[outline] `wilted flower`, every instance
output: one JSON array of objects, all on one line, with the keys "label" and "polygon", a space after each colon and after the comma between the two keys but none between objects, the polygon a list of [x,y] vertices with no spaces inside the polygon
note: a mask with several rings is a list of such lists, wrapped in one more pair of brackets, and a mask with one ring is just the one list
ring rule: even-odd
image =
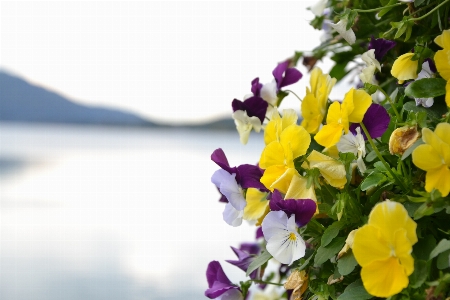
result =
[{"label": "wilted flower", "polygon": [[293,300],[301,300],[301,297],[308,287],[308,274],[303,270],[299,271],[294,269],[284,284],[284,288],[287,290],[293,290],[293,292],[291,298]]},{"label": "wilted flower", "polygon": [[387,199],[386,201],[379,203],[373,208],[369,216],[368,224],[358,229],[355,235],[352,249],[356,260],[362,268],[361,272],[361,276],[364,286],[368,293],[377,297],[389,297],[398,293],[403,289],[408,286],[408,276],[412,274],[414,269],[414,260],[411,255],[412,247],[417,241],[416,229],[417,225],[408,215],[408,213],[402,204]]},{"label": "wilted flower", "polygon": [[414,55],[414,53],[407,53],[398,57],[395,61],[392,67],[391,72],[392,76],[398,79],[398,83],[401,84],[406,80],[415,79],[418,77],[417,71],[418,65],[418,60],[413,61],[412,58]]},{"label": "wilted flower", "polygon": [[331,23],[330,24],[331,27],[335,30],[351,45],[355,43],[356,39],[356,38],[355,34],[351,28],[347,30],[346,28],[348,23],[348,20],[346,19],[341,19],[337,24]]},{"label": "wilted flower", "polygon": [[422,128],[422,138],[425,143],[424,145],[419,145],[412,153],[412,159],[414,164],[421,169],[427,171],[425,179],[425,191],[430,192],[434,189],[440,190],[439,191],[444,198],[449,194],[450,190],[450,123],[438,123],[434,132],[427,128]]},{"label": "wilted flower", "polygon": [[266,249],[273,257],[281,263],[290,265],[291,264],[305,255],[306,246],[305,243],[297,231],[297,227],[295,223],[295,215],[291,215],[289,219],[285,212],[281,211],[270,211],[264,219],[262,224],[262,228],[267,244]]},{"label": "wilted flower", "polygon": [[389,141],[389,150],[391,154],[397,154],[401,155],[410,147],[416,142],[419,137],[419,133],[416,126],[404,126],[394,130],[391,135]]},{"label": "wilted flower", "polygon": [[348,250],[352,248],[353,247],[354,239],[355,233],[356,235],[357,230],[355,229],[350,232],[345,242],[345,243],[344,247],[340,250],[337,256],[339,258],[341,257],[348,252]]}]

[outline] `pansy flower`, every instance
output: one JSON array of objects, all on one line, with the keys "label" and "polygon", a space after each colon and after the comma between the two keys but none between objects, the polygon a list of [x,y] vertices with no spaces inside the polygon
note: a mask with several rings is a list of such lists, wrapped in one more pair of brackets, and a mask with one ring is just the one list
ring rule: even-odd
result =
[{"label": "pansy flower", "polygon": [[374,49],[374,54],[377,61],[381,62],[384,57],[387,53],[390,50],[395,47],[396,43],[396,42],[389,40],[388,40],[381,38],[375,39],[372,35],[368,48],[369,50]]},{"label": "pansy flower", "polygon": [[[378,104],[372,103],[365,114],[362,122],[366,128],[368,132],[372,138],[378,138],[382,136],[387,129],[390,123],[390,119],[389,115],[384,107]],[[360,127],[360,124],[355,123],[350,126],[350,131],[356,136],[356,128]],[[366,141],[367,138],[364,132],[361,133]]]},{"label": "pansy flower", "polygon": [[264,234],[264,237],[267,242],[266,249],[276,260],[283,264],[291,264],[305,255],[306,245],[304,241],[298,233],[295,221],[295,215],[288,216],[284,211],[270,211],[264,219],[262,225],[262,230]]},{"label": "pansy flower", "polygon": [[373,208],[369,216],[368,223],[356,231],[353,242],[352,249],[356,260],[361,267],[361,276],[364,286],[368,293],[374,296],[386,298],[401,292],[409,283],[408,276],[412,274],[414,269],[414,260],[411,255],[412,251],[412,246],[418,241],[416,233],[417,224],[409,217],[407,212],[403,205],[397,202],[388,200],[379,203]]},{"label": "pansy flower", "polygon": [[450,58],[449,60],[450,54],[450,30],[444,30],[441,35],[437,36],[434,41],[438,45],[444,49],[437,51],[434,57],[434,62],[435,60],[437,70],[442,78],[443,78],[447,81],[446,88],[446,93],[445,100],[448,107],[450,107]]},{"label": "pansy flower", "polygon": [[231,282],[226,275],[218,261],[211,261],[208,265],[206,273],[207,280],[209,288],[205,292],[205,296],[211,299],[215,299],[221,297],[220,299],[237,300],[242,300],[244,299],[241,291],[239,287],[231,283]]},{"label": "pansy flower", "polygon": [[366,171],[366,167],[363,158],[366,154],[365,141],[361,133],[361,128],[357,126],[356,131],[356,136],[351,132],[343,136],[337,145],[339,152],[346,153],[353,153],[357,158],[357,166],[361,173],[363,173]]},{"label": "pansy flower", "polygon": [[[211,158],[216,164],[218,164],[221,168],[214,173],[211,180],[216,186],[224,197],[222,197],[222,200],[228,202],[223,213],[223,218],[229,225],[236,226],[241,225],[247,203],[246,199],[244,198],[243,189],[254,188],[263,190],[267,190],[260,181],[262,174],[261,170],[256,166],[246,164],[235,167],[230,167],[227,159],[222,149],[218,148],[212,153]],[[258,208],[253,208],[254,210]]]},{"label": "pansy flower", "polygon": [[323,126],[321,130],[315,135],[314,139],[321,145],[327,148],[329,148],[337,144],[343,133],[347,134],[349,130],[350,122],[355,123],[360,123],[363,119],[366,112],[372,103],[372,99],[368,93],[363,90],[356,90],[352,88],[345,96],[342,104],[336,101],[331,104],[328,110],[327,117],[327,124]]},{"label": "pansy flower", "polygon": [[366,66],[362,71],[359,77],[363,83],[368,83],[373,84],[374,82],[373,78],[374,76],[375,70],[381,71],[381,66],[379,62],[375,57],[374,52],[375,54],[375,49],[371,49],[362,54],[361,59],[365,62]]},{"label": "pansy flower", "polygon": [[412,153],[412,159],[414,164],[419,168],[427,172],[425,179],[425,191],[430,192],[434,189],[440,190],[439,191],[444,198],[449,194],[450,190],[450,123],[438,123],[434,132],[427,128],[422,128],[422,138],[425,144],[418,146]]},{"label": "pansy flower", "polygon": [[268,107],[268,103],[264,101],[261,97],[257,96],[253,96],[243,101],[237,100],[239,99],[234,99],[232,103],[233,112],[232,116],[235,121],[236,127],[238,132],[240,136],[240,140],[242,144],[247,144],[250,133],[253,128],[257,133],[261,130],[265,115]]}]

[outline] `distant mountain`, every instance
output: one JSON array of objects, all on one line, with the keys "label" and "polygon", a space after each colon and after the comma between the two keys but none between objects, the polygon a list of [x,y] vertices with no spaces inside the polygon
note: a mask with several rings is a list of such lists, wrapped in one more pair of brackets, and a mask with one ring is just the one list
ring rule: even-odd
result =
[{"label": "distant mountain", "polygon": [[22,79],[0,71],[0,121],[35,122],[65,123],[86,124],[111,125],[146,126],[156,126],[156,124],[131,113],[114,109],[77,104],[66,98],[56,93],[40,87],[33,85]]}]

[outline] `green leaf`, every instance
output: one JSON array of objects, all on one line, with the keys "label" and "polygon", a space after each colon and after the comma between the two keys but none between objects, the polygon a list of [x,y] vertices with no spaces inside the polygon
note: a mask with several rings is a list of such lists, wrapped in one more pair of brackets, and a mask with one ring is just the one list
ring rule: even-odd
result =
[{"label": "green leaf", "polygon": [[342,64],[338,63],[330,70],[329,74],[332,78],[336,78],[338,81],[344,77],[344,76],[349,72],[345,70],[346,64]]},{"label": "green leaf", "polygon": [[422,78],[424,79],[417,80],[408,85],[405,90],[405,94],[409,97],[414,98],[427,98],[431,97],[433,98],[438,96],[445,95],[446,91],[445,87],[447,82],[441,78]]},{"label": "green leaf", "polygon": [[442,270],[448,268],[450,265],[450,249],[448,250],[443,252],[438,255],[437,260],[437,268]]},{"label": "green leaf", "polygon": [[358,264],[352,252],[350,252],[341,257],[338,261],[338,265],[337,263],[339,273],[344,276],[350,274]]},{"label": "green leaf", "polygon": [[368,293],[367,292],[364,287],[361,279],[359,279],[347,286],[343,293],[336,299],[341,300],[363,300],[372,298],[373,296]]},{"label": "green leaf", "polygon": [[414,6],[416,7],[420,7],[418,6],[422,5],[425,0],[414,0]]},{"label": "green leaf", "polygon": [[427,269],[427,262],[424,260],[415,260],[414,265],[414,272],[410,275],[409,279],[410,281],[409,285],[413,288],[417,288],[421,286],[425,281],[427,277],[428,274]]},{"label": "green leaf", "polygon": [[255,258],[251,264],[249,266],[246,273],[246,276],[248,276],[255,270],[264,264],[269,260],[273,257],[272,256],[268,251],[263,251],[259,256]]},{"label": "green leaf", "polygon": [[429,258],[430,260],[437,256],[439,254],[450,249],[450,241],[445,239],[442,239],[438,244],[432,251]]},{"label": "green leaf", "polygon": [[[379,19],[380,18],[387,13],[393,8],[391,7],[390,7],[382,9],[378,14]],[[385,5],[383,6],[387,6],[392,5],[397,3],[397,0],[391,0]]]},{"label": "green leaf", "polygon": [[344,223],[337,221],[339,222],[335,222],[331,225],[325,230],[321,239],[321,246],[325,247],[338,235],[339,231],[344,225]]},{"label": "green leaf", "polygon": [[419,146],[419,145],[424,144],[423,140],[421,139],[419,139],[405,151],[402,156],[401,159],[402,160],[406,159],[412,152],[413,150]]},{"label": "green leaf", "polygon": [[361,190],[364,191],[365,191],[372,187],[377,186],[382,183],[386,180],[386,176],[382,174],[377,172],[374,172],[367,176],[361,184]]},{"label": "green leaf", "polygon": [[436,103],[430,108],[425,108],[421,106],[416,106],[415,101],[408,101],[410,102],[406,102],[403,106],[403,109],[407,111],[411,111],[416,113],[421,112],[426,112],[428,116],[437,120],[441,118],[442,114],[446,112],[442,112],[442,108],[437,105],[437,103]]},{"label": "green leaf", "polygon": [[337,238],[336,238],[329,244],[325,247],[321,246],[318,249],[314,259],[314,265],[320,265],[322,264],[332,257],[341,250],[345,242],[345,238],[343,237],[339,237]]},{"label": "green leaf", "polygon": [[436,246],[436,239],[432,236],[434,235],[427,235],[422,238],[415,244],[413,248],[413,252],[415,256],[418,260],[428,260],[431,252]]}]

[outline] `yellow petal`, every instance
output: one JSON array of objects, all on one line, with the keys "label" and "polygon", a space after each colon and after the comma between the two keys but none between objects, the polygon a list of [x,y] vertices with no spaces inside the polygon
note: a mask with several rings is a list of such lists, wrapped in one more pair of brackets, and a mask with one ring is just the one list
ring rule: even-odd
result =
[{"label": "yellow petal", "polygon": [[437,36],[434,41],[436,44],[443,48],[450,48],[450,30],[444,30],[441,35]]},{"label": "yellow petal", "polygon": [[283,110],[282,123],[282,131],[283,131],[288,127],[296,124],[298,117],[297,113],[292,109],[285,109]]},{"label": "yellow petal", "polygon": [[261,184],[262,182],[266,188],[273,192],[274,188],[272,187],[273,183],[277,181],[286,171],[287,167],[283,165],[275,165],[269,167],[265,170],[263,175],[260,180]]},{"label": "yellow petal", "polygon": [[450,78],[450,49],[444,49],[436,52],[434,58],[437,70],[441,76],[443,78],[448,81]]},{"label": "yellow petal", "polygon": [[407,233],[405,229],[401,229],[396,231],[395,236],[395,244],[394,246],[395,256],[399,258],[401,264],[405,270],[406,275],[411,275],[414,270],[414,260],[411,255],[412,249],[412,245],[407,237]]},{"label": "yellow petal", "polygon": [[424,145],[419,145],[412,153],[412,158],[414,165],[421,169],[426,171],[438,168],[443,164],[439,156],[439,153],[431,146],[426,144]]},{"label": "yellow petal", "polygon": [[364,225],[363,227],[359,228],[355,234],[352,248],[355,258],[359,265],[364,267],[371,263],[375,261],[385,260],[391,256],[391,250],[388,245],[383,239],[379,229],[377,227],[370,225]]},{"label": "yellow petal", "polygon": [[409,281],[404,269],[400,263],[398,258],[392,257],[382,261],[375,261],[362,268],[361,273],[361,277],[365,288],[368,293],[374,296],[386,298],[396,294],[402,291],[408,285]]},{"label": "yellow petal", "polygon": [[280,142],[276,141],[273,141],[265,147],[262,153],[260,158],[259,165],[262,169],[266,169],[271,166],[278,165],[284,165],[285,163],[284,149]]},{"label": "yellow petal", "polygon": [[447,82],[446,87],[446,91],[445,100],[447,107],[450,107],[450,80],[448,81]]},{"label": "yellow petal", "polygon": [[264,140],[266,145],[270,144],[273,141],[277,141],[279,136],[281,133],[282,126],[281,121],[282,123],[281,118],[277,110],[275,109],[272,115],[271,119],[266,126],[264,134]]},{"label": "yellow petal", "polygon": [[342,163],[315,150],[313,150],[307,159],[309,163],[309,168],[317,168],[328,183],[333,186],[338,188],[342,188],[347,182],[346,177],[345,167]]},{"label": "yellow petal", "polygon": [[[427,128],[423,128],[422,131],[422,138],[425,143],[428,144],[433,147],[436,152],[438,153],[439,157],[439,158],[442,162],[444,164],[450,165],[450,145],[445,142],[434,132],[433,132]],[[438,131],[441,136],[446,134],[447,133],[448,133],[447,129],[448,127],[444,125],[444,127],[441,127]],[[446,140],[448,139],[447,137]]]},{"label": "yellow petal", "polygon": [[[353,102],[354,108],[352,112],[348,114],[348,122],[356,123],[360,123],[363,119],[365,114],[372,103],[372,99],[370,95],[366,92],[363,90],[353,90],[352,95],[353,93]],[[344,101],[345,103],[345,98]]]},{"label": "yellow petal", "polygon": [[[307,179],[301,176],[297,173],[292,176],[290,185],[286,193],[285,198],[286,199],[310,199],[316,202],[317,204],[317,198],[315,192],[314,185],[311,185],[308,189],[307,186]],[[319,213],[318,207],[317,205],[316,212],[317,213]]]},{"label": "yellow petal", "polygon": [[259,191],[258,189],[252,188],[248,188],[246,194],[246,200],[247,204],[244,209],[244,213],[243,218],[246,220],[256,220],[261,217],[264,213],[269,203],[270,202],[266,199],[267,193]]},{"label": "yellow petal", "polygon": [[436,127],[435,131],[434,132],[443,142],[449,145],[450,145],[450,124],[448,123],[439,123]]},{"label": "yellow petal", "polygon": [[[280,138],[280,142],[284,149],[285,153],[288,151],[292,152],[292,156],[294,159],[302,155],[304,155],[309,147],[311,140],[310,134],[302,127],[298,125],[291,125],[285,129],[281,134]],[[285,154],[286,158],[288,156]]]},{"label": "yellow petal", "polygon": [[319,106],[318,101],[312,93],[308,93],[304,98],[301,105],[301,110],[303,118],[301,125],[303,127],[310,133],[313,134],[317,133],[322,122],[324,117]]},{"label": "yellow petal", "polygon": [[439,190],[443,197],[445,197],[449,194],[450,190],[450,171],[448,165],[443,165],[439,168],[427,171],[425,181],[425,191],[430,192],[435,188]]},{"label": "yellow petal", "polygon": [[317,143],[327,148],[329,148],[337,144],[342,136],[343,128],[341,125],[337,124],[329,124],[331,125],[326,125],[321,128],[321,129],[314,137]]},{"label": "yellow petal", "polygon": [[392,76],[393,76],[399,80],[399,83],[403,83],[403,81],[411,79],[416,79],[418,75],[417,72],[418,65],[418,61],[412,61],[411,59],[414,55],[414,53],[406,53],[397,58],[392,67],[391,72]]}]

